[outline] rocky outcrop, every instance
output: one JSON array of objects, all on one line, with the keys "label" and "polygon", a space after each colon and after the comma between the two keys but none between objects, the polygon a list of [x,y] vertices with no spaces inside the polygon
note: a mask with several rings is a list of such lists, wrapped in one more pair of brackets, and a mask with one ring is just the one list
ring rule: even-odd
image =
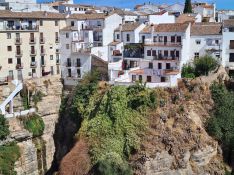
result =
[{"label": "rocky outcrop", "polygon": [[[41,136],[37,137],[33,137],[31,133],[26,130],[23,125],[22,118],[27,116],[21,116],[8,119],[10,130],[10,135],[2,144],[9,142],[16,141],[20,149],[20,156],[19,160],[15,164],[15,170],[19,175],[23,174],[32,175],[45,174],[47,170],[51,167],[55,150],[55,147],[53,137],[55,130],[55,126],[58,121],[63,86],[60,80],[60,77],[55,76],[53,77],[47,77],[24,81],[24,85],[28,88],[33,88],[33,92],[38,91],[42,92],[43,96],[41,101],[37,102],[36,106],[37,110],[36,113],[41,116],[44,122],[45,126],[44,132]],[[16,106],[14,110],[16,112],[23,109],[23,101],[20,95],[19,95],[14,99],[14,103]],[[10,92],[11,87],[7,86],[1,86],[1,92],[4,92],[5,95],[2,96],[2,101]],[[35,103],[32,100],[31,103]]]}]

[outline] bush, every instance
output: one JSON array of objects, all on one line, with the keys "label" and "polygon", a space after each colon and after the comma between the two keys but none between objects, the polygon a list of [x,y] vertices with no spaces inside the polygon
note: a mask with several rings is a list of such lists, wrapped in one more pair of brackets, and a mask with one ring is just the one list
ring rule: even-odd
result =
[{"label": "bush", "polygon": [[0,174],[9,175],[16,175],[16,172],[14,170],[14,166],[15,162],[19,159],[20,155],[20,151],[18,146],[14,143],[10,143],[12,144],[1,146],[0,147]]},{"label": "bush", "polygon": [[10,133],[9,128],[6,122],[6,120],[3,115],[0,115],[0,138],[1,140],[6,138],[9,134]]},{"label": "bush", "polygon": [[33,115],[23,119],[23,121],[25,129],[26,129],[33,134],[34,137],[39,136],[41,136],[43,134],[44,128],[45,126],[43,121],[41,117],[37,115]]},{"label": "bush", "polygon": [[234,93],[226,89],[225,85],[216,83],[214,83],[211,87],[212,97],[215,103],[215,110],[213,116],[208,120],[207,127],[208,132],[214,137],[221,143],[223,149],[224,155],[225,160],[230,164],[234,162],[233,158],[234,156]]},{"label": "bush", "polygon": [[189,64],[184,64],[186,65],[183,65],[182,69],[182,73],[181,74],[183,78],[195,78],[195,70],[193,66]]},{"label": "bush", "polygon": [[205,56],[198,58],[194,60],[195,74],[197,76],[205,75],[207,76],[209,72],[216,69],[218,65],[218,61],[214,58],[212,56],[206,55]]}]

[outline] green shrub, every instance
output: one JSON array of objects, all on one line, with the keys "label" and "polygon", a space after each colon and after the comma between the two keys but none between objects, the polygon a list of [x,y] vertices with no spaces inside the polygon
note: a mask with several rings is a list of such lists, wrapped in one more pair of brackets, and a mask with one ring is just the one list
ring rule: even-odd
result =
[{"label": "green shrub", "polygon": [[193,66],[189,64],[184,64],[186,65],[183,65],[182,69],[182,73],[181,74],[183,78],[195,78],[195,70]]},{"label": "green shrub", "polygon": [[229,163],[234,162],[234,158],[233,160],[234,154],[234,93],[226,89],[225,85],[216,83],[214,83],[211,87],[212,97],[215,103],[215,110],[213,116],[208,120],[207,124],[207,128],[208,132],[220,142],[222,146],[225,160]]},{"label": "green shrub", "polygon": [[214,58],[212,56],[206,55],[205,56],[198,58],[194,60],[195,74],[197,76],[205,75],[207,76],[209,72],[214,70],[216,69],[218,65],[218,61]]},{"label": "green shrub", "polygon": [[0,138],[1,140],[6,138],[9,134],[10,130],[9,132],[9,128],[7,124],[6,120],[3,115],[0,115]]},{"label": "green shrub", "polygon": [[25,129],[26,129],[33,134],[34,137],[39,136],[41,136],[43,134],[44,128],[45,126],[43,121],[41,117],[37,115],[33,115],[23,119],[23,121]]},{"label": "green shrub", "polygon": [[42,99],[45,95],[40,91],[36,91],[36,92],[32,97],[32,101],[33,101],[35,106],[36,106],[38,102],[42,100]]},{"label": "green shrub", "polygon": [[16,175],[16,172],[14,170],[14,166],[15,162],[19,159],[20,155],[20,151],[18,146],[14,143],[10,143],[12,144],[1,146],[0,147],[0,174],[9,175]]}]

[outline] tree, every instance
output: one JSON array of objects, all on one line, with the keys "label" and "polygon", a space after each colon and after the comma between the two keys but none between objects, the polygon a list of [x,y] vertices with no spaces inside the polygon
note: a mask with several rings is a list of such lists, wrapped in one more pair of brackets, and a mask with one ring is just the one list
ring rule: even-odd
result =
[{"label": "tree", "polygon": [[192,7],[191,0],[186,0],[185,2],[184,13],[192,13]]},{"label": "tree", "polygon": [[215,70],[217,68],[218,64],[218,63],[217,59],[216,59],[209,55],[204,55],[206,56],[203,56],[194,60],[195,74],[197,77],[202,75],[206,75],[207,76],[209,72]]}]

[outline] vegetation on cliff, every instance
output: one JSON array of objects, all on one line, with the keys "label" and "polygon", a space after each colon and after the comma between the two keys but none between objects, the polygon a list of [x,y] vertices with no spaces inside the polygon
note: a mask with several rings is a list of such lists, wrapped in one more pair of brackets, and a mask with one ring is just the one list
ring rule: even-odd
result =
[{"label": "vegetation on cliff", "polygon": [[227,89],[224,84],[214,83],[211,87],[212,97],[215,103],[214,113],[213,115],[208,122],[207,127],[209,133],[217,139],[220,143],[223,149],[224,158],[225,158],[227,162],[231,165],[234,163],[234,93],[231,91],[227,90]]},{"label": "vegetation on cliff", "polygon": [[182,71],[182,77],[187,78],[193,78],[198,77],[203,75],[207,76],[209,72],[215,70],[219,64],[218,63],[217,59],[216,59],[209,55],[206,55],[195,59],[192,64],[187,64],[183,66]]},{"label": "vegetation on cliff", "polygon": [[148,125],[146,120],[147,116],[147,111],[151,108],[155,108],[157,103],[155,91],[146,88],[142,85],[137,85],[128,87],[116,86],[112,87],[103,82],[98,82],[98,77],[96,73],[93,73],[86,76],[82,82],[77,86],[75,96],[75,105],[78,113],[82,116],[82,124],[77,136],[79,140],[85,140],[89,145],[89,154],[92,166],[92,174],[100,174],[105,175],[110,174],[114,175],[121,174],[132,174],[131,170],[127,162],[130,155],[135,152],[140,148],[141,138],[145,131]]},{"label": "vegetation on cliff", "polygon": [[16,175],[16,172],[14,170],[14,166],[15,162],[19,159],[20,155],[20,151],[18,145],[17,147],[16,143],[11,143],[7,145],[0,146],[0,174],[9,175]]},{"label": "vegetation on cliff", "polygon": [[25,129],[26,129],[33,134],[34,137],[41,136],[43,133],[45,126],[43,121],[41,117],[35,114],[36,115],[29,116],[25,118],[22,119],[24,124]]},{"label": "vegetation on cliff", "polygon": [[4,139],[8,136],[6,135],[9,135],[9,128],[7,124],[6,120],[3,115],[0,115],[0,140]]}]

